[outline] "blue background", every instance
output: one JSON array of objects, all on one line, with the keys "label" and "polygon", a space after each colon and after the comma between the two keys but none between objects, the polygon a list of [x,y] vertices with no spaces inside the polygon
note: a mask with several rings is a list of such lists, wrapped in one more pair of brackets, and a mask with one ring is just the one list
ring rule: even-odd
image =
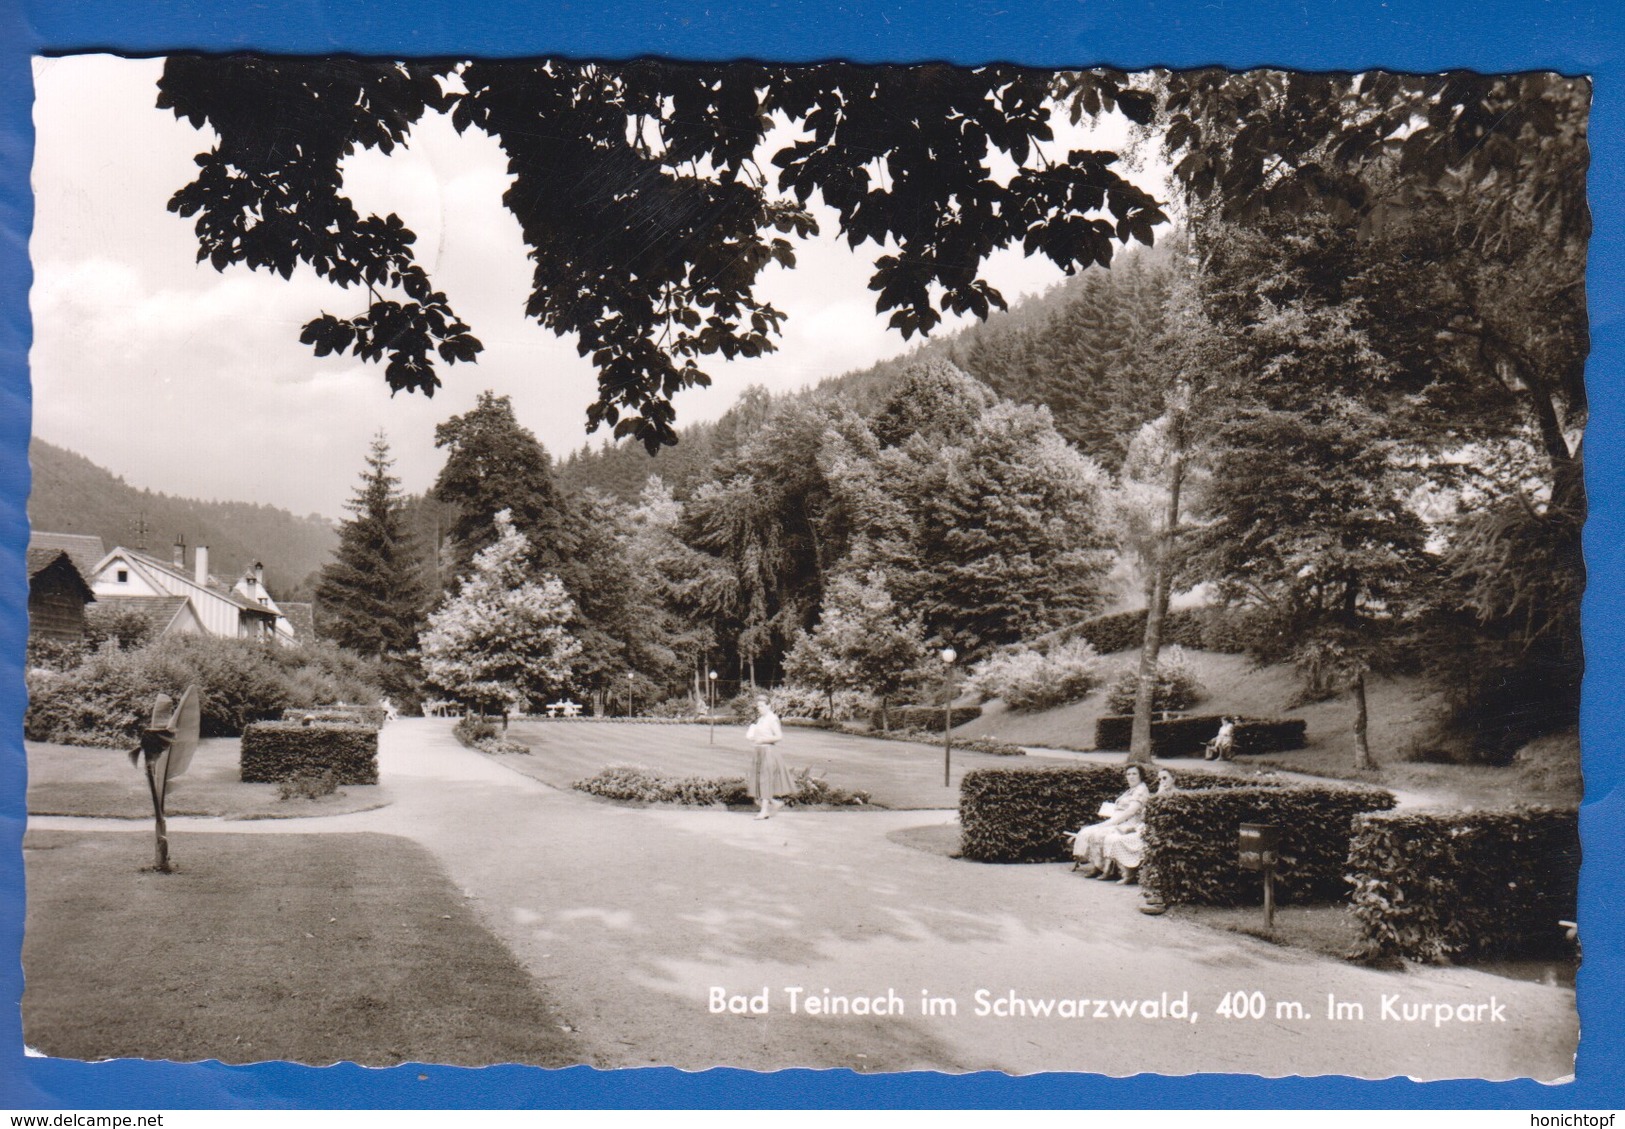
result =
[{"label": "blue background", "polygon": [[[450,0],[184,0],[131,4],[128,0],[0,1],[0,602],[0,966],[0,1106],[14,1108],[808,1106],[919,1107],[1463,1107],[1565,1109],[1625,1106],[1625,1027],[1619,1014],[1625,911],[1619,878],[1625,843],[1618,797],[1622,670],[1621,488],[1625,485],[1620,369],[1625,80],[1619,0],[1587,4],[1537,0],[1256,0],[1227,4],[1221,0],[765,0],[455,3]],[[1583,811],[1581,1042],[1576,1082],[1564,1086],[1208,1076],[1116,1080],[1087,1075],[859,1076],[843,1071],[783,1073],[489,1069],[181,1065],[122,1062],[89,1064],[23,1058],[19,1012],[25,764],[21,747],[26,459],[29,426],[27,264],[32,144],[30,54],[87,50],[160,53],[178,49],[392,55],[660,55],[688,59],[1012,62],[1040,66],[1277,66],[1313,69],[1552,69],[1595,77],[1590,194],[1597,221],[1588,279],[1593,333],[1587,475],[1592,510],[1586,536],[1590,585],[1585,607],[1588,668],[1582,725],[1588,798]]]}]

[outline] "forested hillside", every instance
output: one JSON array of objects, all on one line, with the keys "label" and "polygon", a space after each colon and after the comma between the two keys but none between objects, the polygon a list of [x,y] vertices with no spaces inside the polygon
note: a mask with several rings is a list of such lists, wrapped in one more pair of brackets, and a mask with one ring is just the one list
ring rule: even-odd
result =
[{"label": "forested hillside", "polygon": [[[901,357],[859,371],[833,376],[799,398],[841,400],[864,415],[885,402],[908,366],[933,358],[947,360],[1009,400],[1049,407],[1061,436],[1109,469],[1117,469],[1138,426],[1162,412],[1160,391],[1143,375],[1154,363],[1155,346],[1179,252],[1177,242],[1120,254],[1110,270],[1091,269],[1041,295],[953,335],[934,339]],[[754,431],[769,411],[766,392],[748,396],[717,422],[684,427],[678,447],[665,449],[652,459],[638,443],[584,447],[560,462],[559,475],[570,488],[596,487],[629,502],[635,498],[650,474],[657,474],[678,497],[684,497],[712,464],[738,449],[738,436]]]},{"label": "forested hillside", "polygon": [[257,561],[265,564],[267,585],[281,599],[310,599],[311,577],[327,560],[338,539],[330,522],[316,516],[300,517],[276,507],[238,502],[198,501],[137,488],[80,455],[35,438],[30,447],[33,482],[28,511],[33,529],[100,536],[108,548],[121,544],[135,548],[141,538],[137,524],[145,518],[147,550],[167,560],[176,537],[183,536],[189,546],[208,545],[212,572],[223,578],[235,576]]}]

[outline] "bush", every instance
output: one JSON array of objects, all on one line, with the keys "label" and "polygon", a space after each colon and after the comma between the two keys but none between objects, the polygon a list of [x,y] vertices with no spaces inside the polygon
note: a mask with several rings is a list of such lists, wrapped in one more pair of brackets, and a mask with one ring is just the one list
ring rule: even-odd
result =
[{"label": "bush", "polygon": [[299,798],[308,799],[316,799],[335,794],[337,790],[337,782],[332,771],[324,771],[316,775],[301,775],[282,781],[278,790],[278,799],[284,802]]},{"label": "bush", "polygon": [[[1224,616],[1214,609],[1187,608],[1167,611],[1163,621],[1162,644],[1223,653],[1242,653],[1244,648],[1237,642]],[[1095,617],[1075,626],[1067,633],[1070,638],[1089,642],[1101,655],[1139,649],[1143,646],[1147,611],[1143,609]]]},{"label": "bush", "polygon": [[[1171,647],[1164,651],[1157,667],[1152,709],[1157,712],[1182,711],[1188,709],[1202,698],[1205,693],[1181,648]],[[1138,683],[1138,668],[1124,668],[1113,681],[1107,693],[1106,704],[1111,714],[1133,714]]]},{"label": "bush", "polygon": [[31,672],[67,673],[81,665],[88,655],[86,646],[80,643],[40,637],[30,637],[25,646],[25,669]]},{"label": "bush", "polygon": [[1389,792],[1364,788],[1276,785],[1186,791],[1157,797],[1146,807],[1144,835],[1146,850],[1140,878],[1149,896],[1166,904],[1235,905],[1261,904],[1262,874],[1238,867],[1238,831],[1241,823],[1267,823],[1279,828],[1279,856],[1275,884],[1278,901],[1302,904],[1347,898],[1345,874],[1354,819],[1358,814],[1392,808],[1395,799]]},{"label": "bush", "polygon": [[852,690],[838,690],[833,694],[834,710],[832,715],[830,703],[831,695],[811,687],[790,684],[778,687],[771,692],[770,698],[774,711],[782,718],[800,718],[823,721],[845,721],[864,716],[869,706],[869,696]]},{"label": "bush", "polygon": [[[1013,743],[989,736],[968,736],[956,734],[952,738],[953,748],[977,751],[997,756],[1026,756],[1025,748]],[[905,741],[926,744],[941,744],[943,735],[940,726],[935,731],[918,728],[862,731],[861,735],[877,739]],[[823,727],[824,723],[805,723]]]},{"label": "bush", "polygon": [[528,755],[531,751],[530,746],[508,738],[496,720],[478,715],[464,715],[454,727],[453,733],[457,740],[466,747],[488,754],[504,755],[511,754]]},{"label": "bush", "polygon": [[[944,707],[924,705],[889,706],[886,719],[892,731],[921,730],[934,733],[936,738],[940,739],[945,717]],[[982,708],[977,705],[955,705],[948,712],[948,720],[951,728],[962,725],[981,716]],[[870,726],[877,731],[882,728],[882,711],[877,707],[870,713]]]},{"label": "bush", "polygon": [[298,722],[335,722],[370,726],[381,729],[388,715],[382,706],[370,705],[324,705],[306,709],[283,709],[282,720]]},{"label": "bush", "polygon": [[1102,665],[1094,647],[1084,639],[1059,644],[1047,654],[1026,650],[998,653],[972,669],[971,683],[983,696],[1000,698],[1012,709],[1021,711],[1053,708],[1082,698],[1099,685],[1102,677]]},{"label": "bush", "polygon": [[[1203,755],[1205,744],[1216,736],[1222,721],[1221,715],[1197,715],[1151,722],[1152,756],[1159,758],[1177,758]],[[1303,719],[1285,718],[1273,719],[1241,718],[1233,731],[1232,755],[1262,754],[1303,748],[1306,743],[1306,723]],[[1131,747],[1132,716],[1104,716],[1096,720],[1095,748],[1105,750],[1126,750]]]},{"label": "bush", "polygon": [[1504,811],[1388,813],[1357,817],[1348,862],[1354,915],[1362,924],[1368,956],[1396,956],[1431,962],[1469,959],[1551,955],[1571,948],[1557,922],[1575,920],[1581,851],[1577,810],[1534,808]]},{"label": "bush", "polygon": [[272,783],[330,772],[338,785],[376,784],[378,779],[377,753],[378,731],[367,727],[332,723],[305,725],[299,723],[278,721],[254,723],[247,727],[242,736],[240,760],[242,782],[248,783]]},{"label": "bush", "polygon": [[[637,766],[611,766],[602,770],[593,777],[573,783],[572,788],[612,800],[641,803],[675,803],[692,806],[723,804],[749,805],[753,803],[744,778],[672,777]],[[782,798],[792,805],[861,805],[869,802],[868,793],[838,788],[813,775],[810,769],[798,769],[791,774],[798,787],[796,793]]]},{"label": "bush", "polygon": [[[1059,861],[1071,858],[1071,846],[1063,836],[1099,819],[1100,804],[1114,800],[1125,791],[1124,765],[1072,765],[1060,766],[973,769],[965,774],[960,789],[961,854],[967,859],[1001,863]],[[1181,789],[1234,788],[1235,782],[1228,777],[1174,770],[1175,782]],[[1160,766],[1146,766],[1148,784]]]},{"label": "bush", "polygon": [[197,685],[200,697],[202,736],[237,736],[250,723],[278,717],[289,708],[311,708],[322,702],[376,700],[378,692],[366,663],[323,643],[289,647],[250,640],[186,635],[166,637],[140,650],[99,652],[71,672],[34,683],[24,728],[29,739],[79,745],[133,748],[159,692],[178,698],[188,685]]}]

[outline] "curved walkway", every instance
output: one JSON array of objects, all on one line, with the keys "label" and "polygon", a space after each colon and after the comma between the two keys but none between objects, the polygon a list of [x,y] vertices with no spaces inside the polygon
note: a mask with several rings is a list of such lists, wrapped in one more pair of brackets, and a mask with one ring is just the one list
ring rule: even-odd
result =
[{"label": "curved walkway", "polygon": [[[790,812],[765,823],[730,811],[621,807],[541,784],[454,743],[449,722],[411,719],[384,729],[380,765],[397,801],[388,808],[319,820],[173,822],[178,852],[187,834],[212,831],[283,833],[378,831],[410,837],[432,851],[487,925],[538,979],[597,1066],[847,1067],[858,1070],[1159,1072],[1557,1079],[1571,1074],[1577,1032],[1573,992],[1457,968],[1381,973],[1138,912],[1134,891],[1074,877],[1063,865],[993,866],[964,862],[909,845],[910,829],[953,822],[954,812]],[[1010,1011],[1010,999],[1090,1001],[1082,1017],[977,1015],[979,989],[991,1010]],[[901,1015],[809,1014],[806,1001],[826,991],[849,1002],[898,999]],[[1426,1004],[1476,1005],[1480,1022],[1384,1019],[1384,997],[1396,1015]],[[1222,998],[1234,991],[1263,993],[1265,1018],[1226,1020],[1215,1013]],[[125,821],[35,819],[31,826],[151,830]],[[1362,1008],[1364,1019],[1327,1019],[1327,995]],[[1186,1000],[1197,1018],[1156,1016],[1166,1001]],[[717,989],[725,1005],[734,997],[744,1014],[710,1010]],[[932,1015],[922,1015],[922,996],[951,1001]],[[766,993],[767,1013],[749,1011]]]}]

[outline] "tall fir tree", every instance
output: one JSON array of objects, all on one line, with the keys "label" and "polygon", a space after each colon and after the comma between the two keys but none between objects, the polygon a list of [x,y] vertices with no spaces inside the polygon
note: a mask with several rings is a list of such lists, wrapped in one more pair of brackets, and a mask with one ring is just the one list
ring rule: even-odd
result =
[{"label": "tall fir tree", "polygon": [[355,516],[343,523],[336,555],[321,571],[316,593],[322,635],[343,647],[369,657],[385,659],[405,656],[413,650],[424,601],[420,559],[407,527],[398,479],[389,472],[393,464],[386,436],[380,431],[373,439],[355,495],[345,507]]}]

